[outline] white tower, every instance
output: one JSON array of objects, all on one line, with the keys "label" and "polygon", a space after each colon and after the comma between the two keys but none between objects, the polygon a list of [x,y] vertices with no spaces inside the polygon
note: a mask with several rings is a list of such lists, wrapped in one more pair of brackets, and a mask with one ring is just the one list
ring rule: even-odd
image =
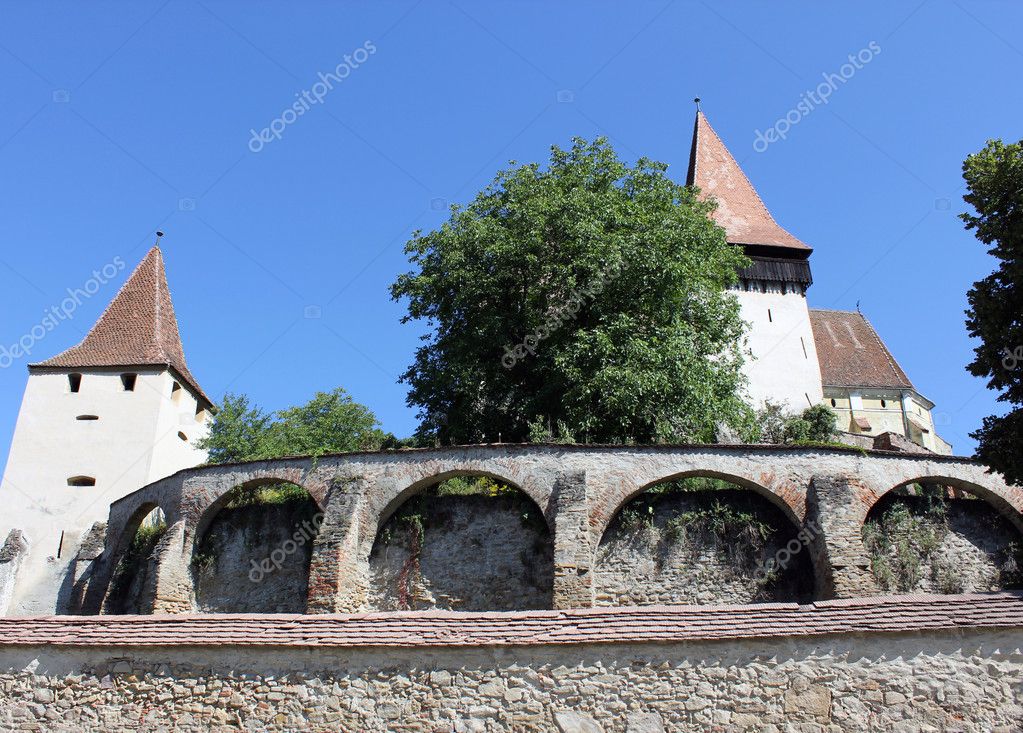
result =
[{"label": "white tower", "polygon": [[785,404],[790,410],[799,411],[822,401],[823,395],[820,369],[805,293],[812,282],[808,257],[813,250],[777,224],[742,170],[710,125],[703,113],[697,109],[687,184],[697,186],[703,195],[716,199],[715,221],[725,229],[728,242],[743,247],[753,264],[744,271],[735,293],[740,303],[742,316],[751,326],[748,336],[748,346],[752,358],[747,359],[745,370],[753,406],[760,407],[766,399]]},{"label": "white tower", "polygon": [[7,585],[6,598],[0,597],[0,614],[21,615],[62,613],[68,590],[68,571],[83,535],[96,522],[106,521],[110,502],[173,472],[205,462],[206,454],[194,445],[206,432],[211,403],[187,368],[159,246],[153,246],[80,344],[50,359],[31,366],[0,491],[0,539],[19,529],[28,548],[18,564],[9,562],[0,585]]}]

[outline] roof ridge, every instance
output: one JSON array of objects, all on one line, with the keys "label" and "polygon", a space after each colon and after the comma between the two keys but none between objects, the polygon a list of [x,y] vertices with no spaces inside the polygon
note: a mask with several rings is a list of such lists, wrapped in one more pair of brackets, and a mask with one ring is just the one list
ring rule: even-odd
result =
[{"label": "roof ridge", "polygon": [[897,379],[904,378],[907,383],[914,388],[911,381],[905,372],[897,362],[892,354],[877,333],[872,324],[859,310],[857,314],[864,322],[873,336],[886,358],[889,366]]}]

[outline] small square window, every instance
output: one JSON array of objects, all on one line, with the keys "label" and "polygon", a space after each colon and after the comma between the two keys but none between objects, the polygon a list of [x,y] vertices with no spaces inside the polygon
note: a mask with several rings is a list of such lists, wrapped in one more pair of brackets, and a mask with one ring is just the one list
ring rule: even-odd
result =
[{"label": "small square window", "polygon": [[135,389],[137,378],[137,374],[133,373],[126,373],[121,375],[121,380],[124,391],[134,391]]}]

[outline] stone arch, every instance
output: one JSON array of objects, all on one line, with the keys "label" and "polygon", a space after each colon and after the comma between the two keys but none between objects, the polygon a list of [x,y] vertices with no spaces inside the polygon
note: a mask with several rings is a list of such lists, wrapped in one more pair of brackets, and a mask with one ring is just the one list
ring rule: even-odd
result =
[{"label": "stone arch", "polygon": [[[101,604],[100,611],[104,613],[124,613],[122,609],[111,609],[111,604],[117,601],[112,595],[118,580],[118,571],[127,556],[134,540],[147,517],[158,511],[166,518],[166,512],[158,502],[150,500],[142,502],[130,515],[119,534],[109,561],[110,574],[106,581]],[[143,587],[139,600],[143,607],[147,607],[143,612],[151,612],[151,604],[152,586],[155,582],[155,577],[148,579],[149,585]]]},{"label": "stone arch", "polygon": [[[899,482],[878,495],[862,516],[860,535],[874,580],[882,591],[905,593],[956,593],[1004,590],[1023,587],[1023,554],[1019,550],[1023,541],[1023,516],[1003,491],[959,477],[927,474]],[[922,491],[900,491],[913,485],[922,486]],[[953,489],[970,496],[964,497],[947,489]]]},{"label": "stone arch", "polygon": [[692,468],[669,473],[628,486],[613,499],[613,508],[597,517],[591,524],[596,541],[600,540],[612,522],[629,503],[638,496],[658,485],[682,479],[703,477],[721,480],[751,491],[763,497],[780,509],[791,522],[798,527],[802,523],[805,516],[805,491],[799,500],[791,498],[792,491],[780,491],[769,487],[766,482],[762,483],[747,476],[731,471],[712,469]]},{"label": "stone arch", "polygon": [[[369,609],[376,610],[435,608],[454,610],[520,610],[551,607],[553,595],[553,530],[541,504],[518,483],[495,471],[459,466],[420,477],[397,492],[368,522],[363,556],[367,572]],[[490,480],[511,490],[492,495],[484,493],[430,495],[428,499],[419,499],[429,491],[459,477]]]},{"label": "stone arch", "polygon": [[504,472],[469,466],[465,466],[433,472],[422,476],[403,488],[379,509],[368,524],[374,535],[367,538],[372,542],[376,535],[397,509],[411,498],[427,489],[452,478],[482,476],[512,487],[529,497],[542,512],[549,531],[553,531],[548,514],[549,495],[544,494],[530,486],[530,482],[511,477]]},{"label": "stone arch", "polygon": [[[596,605],[629,605],[695,603],[746,603],[760,601],[809,601],[815,594],[814,560],[809,545],[801,539],[802,517],[783,497],[752,479],[719,470],[687,469],[645,483],[626,494],[595,535],[594,570],[594,594]],[[678,491],[656,492],[657,487],[685,479],[715,479],[725,485]],[[712,529],[723,520],[729,529]]]},{"label": "stone arch", "polygon": [[322,510],[322,497],[318,498],[312,487],[302,480],[296,480],[295,471],[289,470],[280,471],[260,472],[256,474],[228,474],[220,483],[219,490],[212,499],[204,502],[196,502],[197,506],[190,511],[186,517],[187,543],[190,555],[194,550],[194,544],[200,540],[212,521],[238,491],[251,491],[280,484],[291,484],[303,489]]},{"label": "stone arch", "polygon": [[[306,487],[290,478],[290,471],[287,478],[273,474],[245,475],[240,482],[223,491],[196,516],[184,545],[193,606],[204,612],[305,613],[312,551],[322,515],[319,502]],[[263,489],[274,489],[279,500],[246,502],[248,498]],[[233,513],[229,520],[220,521],[228,511]]]},{"label": "stone arch", "polygon": [[1005,495],[1004,489],[988,487],[976,482],[949,475],[928,473],[903,480],[876,494],[872,503],[865,510],[862,518],[865,522],[867,517],[882,499],[893,492],[913,484],[930,484],[943,485],[964,491],[984,501],[1016,526],[1019,531],[1023,533],[1023,510],[1017,507],[1010,498]]}]

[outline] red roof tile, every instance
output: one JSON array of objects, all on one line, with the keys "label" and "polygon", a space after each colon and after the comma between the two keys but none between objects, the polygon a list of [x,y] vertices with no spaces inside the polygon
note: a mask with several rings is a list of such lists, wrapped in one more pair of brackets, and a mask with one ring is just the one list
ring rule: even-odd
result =
[{"label": "red roof tile", "polygon": [[315,615],[216,615],[0,617],[0,646],[24,645],[37,646],[135,647],[202,646],[328,647],[450,647],[659,642],[876,633],[909,633],[977,628],[1023,628],[1023,593],[1001,593],[941,596],[889,596],[819,602],[804,606],[780,603],[727,606],[671,606],[615,607],[554,611],[502,612],[466,612],[432,611]]},{"label": "red roof tile", "polygon": [[203,401],[212,404],[188,369],[185,359],[160,247],[154,246],[124,284],[81,343],[47,360],[31,365],[37,367],[83,368],[93,367],[166,366],[174,369]]},{"label": "red roof tile", "polygon": [[912,383],[864,316],[857,312],[810,309],[810,318],[824,386],[841,387],[864,387],[906,389],[914,389]]},{"label": "red roof tile", "polygon": [[756,191],[732,155],[710,125],[705,115],[698,110],[695,122],[687,184],[697,186],[703,195],[713,197],[717,202],[717,209],[712,218],[725,229],[728,242],[735,244],[772,246],[808,252],[812,249],[776,223]]}]

